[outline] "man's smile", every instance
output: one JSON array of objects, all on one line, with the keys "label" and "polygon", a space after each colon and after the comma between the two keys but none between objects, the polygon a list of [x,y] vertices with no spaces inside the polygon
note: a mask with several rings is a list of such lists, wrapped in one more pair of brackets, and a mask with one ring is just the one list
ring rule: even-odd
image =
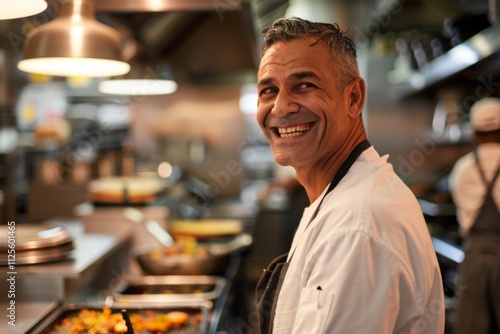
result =
[{"label": "man's smile", "polygon": [[308,124],[297,125],[291,126],[287,126],[273,127],[271,128],[278,137],[283,138],[288,138],[298,136],[303,134],[310,130],[312,126],[311,122]]}]

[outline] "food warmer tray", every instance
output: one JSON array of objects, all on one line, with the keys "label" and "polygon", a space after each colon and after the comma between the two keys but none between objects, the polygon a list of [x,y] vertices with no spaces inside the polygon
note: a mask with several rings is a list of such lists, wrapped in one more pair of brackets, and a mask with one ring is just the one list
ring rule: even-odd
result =
[{"label": "food warmer tray", "polygon": [[218,298],[227,284],[227,280],[223,277],[199,275],[166,275],[164,276],[129,276],[122,279],[114,291],[113,296],[114,302],[121,303],[140,303],[155,302],[178,301],[201,300],[214,300]]},{"label": "food warmer tray", "polygon": [[[143,315],[151,311],[158,313],[164,313],[178,311],[187,313],[191,319],[197,318],[200,320],[193,324],[188,324],[179,329],[173,328],[162,333],[173,334],[203,334],[207,332],[208,326],[208,314],[211,307],[211,302],[193,302],[180,304],[170,304],[158,305],[157,307],[149,305],[145,306],[129,306],[125,308],[109,307],[112,313],[120,313],[125,309],[130,316],[136,313]],[[102,311],[105,306],[92,304],[68,304],[61,307],[53,312],[27,332],[27,334],[68,334],[67,330],[57,328],[63,320],[77,316],[83,309],[98,311]],[[134,331],[135,334],[161,334],[158,332],[153,333],[146,331]]]}]

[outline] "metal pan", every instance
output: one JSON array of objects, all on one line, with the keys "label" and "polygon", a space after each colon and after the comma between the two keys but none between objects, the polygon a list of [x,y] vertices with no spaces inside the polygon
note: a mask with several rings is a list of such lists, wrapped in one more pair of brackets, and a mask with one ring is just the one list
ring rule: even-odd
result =
[{"label": "metal pan", "polygon": [[[165,314],[169,312],[185,312],[189,317],[189,322],[178,329],[172,328],[166,331],[160,332],[155,331],[154,334],[158,333],[179,334],[183,333],[198,334],[206,333],[208,326],[208,313],[211,306],[211,302],[193,302],[180,305],[164,305],[157,307],[150,305],[146,307],[127,307],[127,309],[110,307],[111,313],[121,313],[124,309],[132,319],[137,314],[144,316],[151,311],[157,314]],[[100,312],[104,309],[91,304],[83,304],[77,305],[69,304],[58,309],[28,331],[28,334],[65,334],[70,332],[60,325],[65,321],[77,317],[80,312],[85,310]],[[137,334],[153,334],[146,330],[133,330]]]},{"label": "metal pan", "polygon": [[114,303],[127,303],[131,305],[135,303],[143,304],[148,303],[174,301],[207,300],[215,300],[220,296],[221,292],[227,284],[226,279],[214,276],[198,275],[187,276],[173,275],[167,276],[129,276],[124,278],[118,285],[113,294]]},{"label": "metal pan", "polygon": [[143,271],[147,275],[223,275],[228,265],[230,256],[249,248],[252,243],[252,237],[244,233],[225,243],[207,243],[210,251],[208,254],[189,254],[167,255],[157,248],[153,249],[149,248],[139,248],[134,251],[136,259]]},{"label": "metal pan", "polygon": [[137,251],[135,256],[143,272],[147,275],[223,275],[227,267],[229,260],[229,254],[213,255],[208,254],[198,255],[181,254],[177,255],[168,255],[158,256],[158,250],[147,250],[145,251]]}]

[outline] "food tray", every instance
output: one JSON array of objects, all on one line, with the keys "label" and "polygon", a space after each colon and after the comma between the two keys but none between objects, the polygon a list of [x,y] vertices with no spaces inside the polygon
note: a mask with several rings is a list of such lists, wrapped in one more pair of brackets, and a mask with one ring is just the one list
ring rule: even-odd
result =
[{"label": "food tray", "polygon": [[[211,302],[193,302],[188,304],[173,305],[156,307],[149,305],[146,307],[127,307],[126,310],[130,318],[135,314],[145,315],[149,312],[154,312],[157,314],[165,314],[169,312],[184,312],[189,316],[190,322],[178,329],[172,328],[166,331],[160,332],[155,331],[154,334],[165,333],[172,334],[199,334],[206,333],[208,326],[208,312]],[[86,331],[78,332],[72,332],[63,327],[59,327],[64,320],[76,317],[82,310],[101,311],[105,308],[90,304],[88,305],[83,304],[76,305],[69,304],[61,307],[32,328],[27,334],[82,334]],[[120,313],[125,308],[110,307],[111,313]],[[135,334],[152,334],[154,333],[146,330],[139,331],[134,329]]]},{"label": "food tray", "polygon": [[198,275],[169,275],[165,276],[129,276],[120,281],[113,293],[113,298],[115,302],[122,303],[142,303],[155,302],[178,301],[201,300],[215,300],[220,296],[221,292],[227,284],[226,279],[222,277]]}]

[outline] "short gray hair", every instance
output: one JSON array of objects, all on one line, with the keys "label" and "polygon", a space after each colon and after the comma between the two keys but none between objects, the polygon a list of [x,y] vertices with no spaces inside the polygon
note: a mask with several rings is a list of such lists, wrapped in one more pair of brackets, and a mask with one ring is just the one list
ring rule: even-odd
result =
[{"label": "short gray hair", "polygon": [[309,38],[317,39],[311,45],[318,43],[320,41],[324,41],[330,50],[333,62],[339,65],[338,69],[341,74],[339,90],[343,90],[348,83],[360,76],[357,61],[357,54],[354,42],[349,38],[345,36],[345,32],[340,29],[337,23],[331,24],[327,23],[313,22],[296,17],[290,18],[282,18],[275,21],[271,28],[264,29],[262,32],[263,42],[261,53],[261,58],[274,43],[281,42],[285,43],[300,38],[304,39]]}]

